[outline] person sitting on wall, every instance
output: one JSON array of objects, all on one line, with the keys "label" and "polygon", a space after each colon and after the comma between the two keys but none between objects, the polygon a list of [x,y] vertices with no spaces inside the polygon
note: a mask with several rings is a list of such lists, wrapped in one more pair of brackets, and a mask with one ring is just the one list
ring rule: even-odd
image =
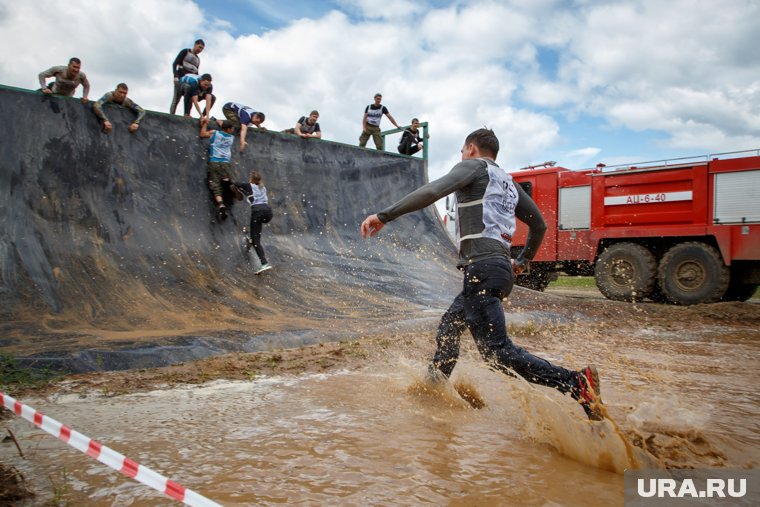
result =
[{"label": "person sitting on wall", "polygon": [[96,102],[93,105],[93,112],[102,123],[104,133],[110,133],[112,129],[112,124],[105,114],[102,107],[104,104],[111,103],[130,109],[137,115],[135,120],[131,123],[128,129],[130,133],[136,132],[139,127],[141,122],[145,115],[145,111],[142,108],[127,97],[128,91],[128,86],[124,83],[119,83],[114,91],[108,92]]},{"label": "person sitting on wall", "polygon": [[[73,97],[76,89],[81,84],[83,87],[83,95],[81,99],[83,103],[87,103],[90,87],[89,82],[84,72],[81,72],[81,60],[73,56],[69,61],[68,66],[54,66],[42,72],[38,76],[42,93],[47,94],[54,94]],[[53,77],[56,80],[46,85],[46,79]]]},{"label": "person sitting on wall", "polygon": [[[246,136],[248,127],[252,125],[260,129],[267,130],[260,125],[265,121],[266,115],[262,112],[256,111],[248,106],[233,102],[229,102],[224,105],[222,110],[225,118],[233,123],[236,131],[239,129],[240,133],[240,152],[246,147]],[[221,127],[222,120],[216,120]]]},{"label": "person sitting on wall", "polygon": [[308,117],[304,116],[301,117],[296,124],[295,128],[286,129],[282,132],[297,135],[303,138],[321,138],[321,130],[318,121],[319,115],[318,111],[315,110],[310,113]]},{"label": "person sitting on wall", "polygon": [[423,149],[423,142],[419,130],[419,120],[415,117],[411,122],[411,126],[404,130],[398,146],[399,153],[410,156],[418,152]]}]

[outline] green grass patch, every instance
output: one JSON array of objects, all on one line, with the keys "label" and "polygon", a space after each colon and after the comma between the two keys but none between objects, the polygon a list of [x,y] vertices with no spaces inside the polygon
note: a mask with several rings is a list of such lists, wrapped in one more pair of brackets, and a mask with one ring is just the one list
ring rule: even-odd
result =
[{"label": "green grass patch", "polygon": [[23,367],[19,365],[15,357],[6,353],[0,353],[0,388],[4,391],[10,388],[37,388],[45,385],[55,378],[59,377],[61,374],[48,369],[36,369],[28,367]]},{"label": "green grass patch", "polygon": [[551,282],[549,286],[555,288],[577,289],[581,290],[588,289],[596,289],[596,285],[594,277],[588,276],[576,276],[560,275],[557,281]]}]

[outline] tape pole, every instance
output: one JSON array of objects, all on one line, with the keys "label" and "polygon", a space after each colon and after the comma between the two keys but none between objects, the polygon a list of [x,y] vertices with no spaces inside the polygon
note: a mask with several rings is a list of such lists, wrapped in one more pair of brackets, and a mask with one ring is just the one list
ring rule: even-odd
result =
[{"label": "tape pole", "polygon": [[72,429],[5,394],[0,391],[0,400],[5,408],[78,450],[94,458],[113,469],[172,498],[194,507],[222,507],[221,505],[205,497],[170,480],[149,468],[140,464],[88,437]]}]

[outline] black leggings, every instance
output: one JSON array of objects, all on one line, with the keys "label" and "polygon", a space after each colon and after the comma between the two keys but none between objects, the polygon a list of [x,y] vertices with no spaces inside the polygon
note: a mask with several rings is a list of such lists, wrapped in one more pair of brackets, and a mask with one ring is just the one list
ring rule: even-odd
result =
[{"label": "black leggings", "polygon": [[531,354],[513,343],[507,335],[502,300],[508,296],[513,286],[513,274],[510,262],[506,257],[481,260],[465,267],[463,289],[443,316],[436,335],[437,348],[433,360],[433,365],[448,377],[452,373],[459,355],[461,334],[468,327],[481,355],[491,366],[508,375],[513,371],[530,382],[554,388],[565,394],[575,386],[575,373]]},{"label": "black leggings", "polygon": [[273,216],[271,208],[268,204],[258,204],[251,207],[250,236],[253,247],[259,258],[262,265],[267,263],[264,250],[261,244],[261,236],[263,224],[270,222]]}]

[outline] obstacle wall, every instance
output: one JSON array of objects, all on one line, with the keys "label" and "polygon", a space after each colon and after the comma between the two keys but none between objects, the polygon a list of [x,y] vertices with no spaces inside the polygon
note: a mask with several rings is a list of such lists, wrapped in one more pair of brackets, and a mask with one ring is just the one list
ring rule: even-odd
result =
[{"label": "obstacle wall", "polygon": [[[262,346],[287,346],[340,337],[393,322],[413,319],[444,306],[458,287],[453,248],[433,207],[395,220],[375,240],[361,241],[358,226],[366,215],[377,211],[427,180],[423,160],[336,143],[252,129],[245,152],[233,151],[233,170],[238,181],[246,181],[251,168],[263,173],[275,218],[265,227],[263,243],[274,269],[257,277],[255,255],[242,249],[242,237],[250,219],[246,202],[232,204],[230,219],[217,224],[205,181],[208,140],[199,139],[197,120],[149,112],[135,135],[126,130],[133,117],[130,111],[115,107],[105,109],[115,127],[112,133],[103,135],[89,103],[17,89],[0,88],[0,237],[0,349],[26,358],[47,358],[70,370],[161,364],[231,350],[254,350]],[[128,349],[130,362],[121,356]]]}]

